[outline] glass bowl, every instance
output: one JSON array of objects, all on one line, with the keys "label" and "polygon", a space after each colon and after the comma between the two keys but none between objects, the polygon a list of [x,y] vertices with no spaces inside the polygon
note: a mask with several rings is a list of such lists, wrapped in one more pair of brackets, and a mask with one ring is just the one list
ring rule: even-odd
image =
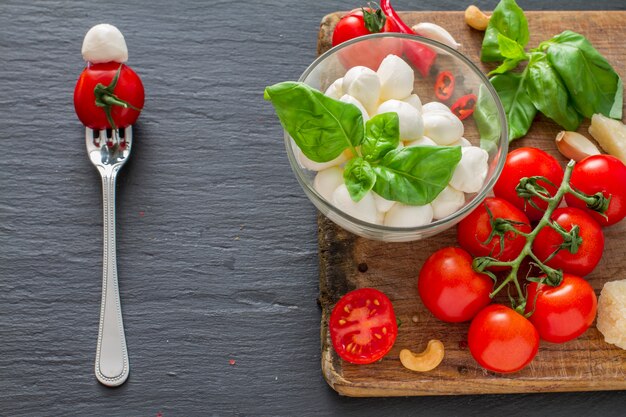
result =
[{"label": "glass bowl", "polygon": [[[477,193],[465,194],[465,204],[453,214],[425,225],[414,227],[392,227],[367,222],[354,217],[341,210],[325,199],[314,187],[314,179],[317,172],[306,169],[298,160],[300,151],[291,137],[285,131],[285,145],[290,164],[298,181],[308,197],[321,213],[338,225],[355,234],[366,238],[391,242],[402,242],[423,239],[439,233],[455,225],[471,212],[490,192],[502,170],[508,150],[508,139],[505,113],[497,94],[484,74],[467,58],[460,53],[436,41],[417,36],[394,33],[379,33],[356,38],[331,49],[316,59],[301,76],[299,81],[323,92],[336,80],[342,77],[355,64],[367,65],[373,59],[378,62],[389,53],[398,55],[398,50],[412,43],[426,45],[438,54],[429,76],[423,77],[415,70],[414,92],[420,97],[422,103],[437,101],[434,90],[435,81],[440,71],[449,71],[454,75],[456,82],[454,95],[444,103],[450,106],[458,97],[469,94],[475,94],[483,104],[480,108],[490,109],[489,118],[489,127],[480,134],[473,117],[466,118],[463,122],[465,131],[464,136],[475,146],[479,146],[488,152],[488,172],[482,187]],[[406,57],[402,56],[405,61],[409,62]]]}]

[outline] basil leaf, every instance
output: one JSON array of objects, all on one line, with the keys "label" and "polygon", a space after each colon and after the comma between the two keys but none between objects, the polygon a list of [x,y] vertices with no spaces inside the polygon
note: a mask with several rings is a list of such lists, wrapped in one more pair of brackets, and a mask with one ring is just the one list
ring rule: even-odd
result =
[{"label": "basil leaf", "polygon": [[519,43],[500,33],[497,34],[497,39],[500,50],[501,55],[507,59],[511,59],[522,60],[527,58],[526,53],[523,46],[519,44]]},{"label": "basil leaf", "polygon": [[480,134],[480,147],[488,152],[495,150],[500,136],[501,126],[495,101],[485,86],[480,85],[475,110],[473,114],[474,119]]},{"label": "basil leaf", "polygon": [[518,6],[514,0],[502,0],[494,10],[485,33],[481,50],[481,60],[485,62],[502,61],[506,58],[501,52],[498,40],[498,34],[501,34],[525,47],[529,40],[528,24],[522,9]]},{"label": "basil leaf", "polygon": [[527,69],[528,73],[527,80],[527,92],[535,107],[545,115],[553,120],[565,129],[571,131],[576,131],[583,119],[571,104],[568,92],[561,78],[548,61],[546,54],[538,52],[534,52],[531,56]]},{"label": "basil leaf", "polygon": [[400,142],[399,135],[399,116],[394,112],[380,114],[375,116],[368,121],[365,126],[365,136],[361,146],[361,151],[366,161],[374,161],[379,159],[389,152],[397,148]]},{"label": "basil leaf", "polygon": [[352,199],[356,202],[360,201],[372,188],[376,180],[376,175],[371,166],[367,161],[360,157],[357,157],[350,160],[346,165],[344,169],[343,175],[347,189]]},{"label": "basil leaf", "polygon": [[565,84],[575,107],[583,116],[590,117],[597,112],[612,118],[621,119],[622,115],[623,88],[621,79],[609,63],[591,44],[583,35],[570,31],[565,31],[550,40],[541,44],[539,48],[546,51],[548,59]]},{"label": "basil leaf", "polygon": [[536,114],[536,109],[526,90],[526,85],[527,69],[522,73],[507,73],[494,76],[491,81],[499,96],[505,110],[508,126],[509,142],[526,135]]},{"label": "basil leaf", "polygon": [[376,193],[388,200],[398,201],[405,204],[416,205],[424,205],[433,201],[448,184],[457,165],[461,158],[461,150],[459,146],[450,147],[444,146],[420,146],[394,150],[386,154],[384,158],[377,164],[372,166],[376,176],[376,181],[373,188]]},{"label": "basil leaf", "polygon": [[359,146],[364,136],[364,125],[361,111],[354,105],[338,101],[331,98],[303,83],[295,82],[284,82],[265,88],[264,99],[271,101],[284,128],[293,139],[306,157],[316,162],[328,162],[338,157],[346,148]]}]

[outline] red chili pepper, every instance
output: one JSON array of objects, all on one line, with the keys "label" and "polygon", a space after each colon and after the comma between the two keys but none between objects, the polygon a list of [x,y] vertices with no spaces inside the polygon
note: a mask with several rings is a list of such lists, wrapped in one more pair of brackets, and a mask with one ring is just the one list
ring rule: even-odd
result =
[{"label": "red chili pepper", "polygon": [[[428,75],[437,55],[434,51],[425,45],[414,42],[405,42],[404,53],[409,61],[410,61],[424,78]],[[380,6],[387,18],[395,23],[399,33],[415,35],[415,32],[407,25],[402,20],[391,5],[389,0],[380,0]]]},{"label": "red chili pepper", "polygon": [[461,120],[463,120],[470,116],[474,111],[477,100],[477,96],[473,94],[469,94],[459,98],[451,107],[451,111]]},{"label": "red chili pepper", "polygon": [[443,71],[438,74],[435,84],[435,93],[436,97],[440,100],[445,101],[451,98],[454,92],[455,86],[455,77],[451,72],[447,71]]}]

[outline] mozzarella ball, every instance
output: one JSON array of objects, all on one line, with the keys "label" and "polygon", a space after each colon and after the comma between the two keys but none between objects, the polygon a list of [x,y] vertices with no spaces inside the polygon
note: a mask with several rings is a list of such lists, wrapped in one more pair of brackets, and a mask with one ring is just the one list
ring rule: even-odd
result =
[{"label": "mozzarella ball", "polygon": [[459,140],[464,135],[464,127],[462,122],[451,112],[428,112],[423,114],[423,134],[435,141],[439,145],[449,145]]},{"label": "mozzarella ball", "polygon": [[459,191],[447,185],[438,196],[431,203],[433,211],[433,219],[442,219],[454,213],[462,207],[465,203],[465,194],[461,191]]},{"label": "mozzarella ball", "polygon": [[465,138],[463,137],[462,136],[459,140],[452,143],[448,146],[458,146],[465,147],[472,146],[471,142]]},{"label": "mozzarella ball", "polygon": [[447,112],[451,112],[450,108],[449,107],[442,103],[438,102],[431,102],[424,104],[422,107],[422,112],[424,113],[442,111]]},{"label": "mozzarella ball", "polygon": [[343,82],[343,78],[339,78],[330,85],[326,90],[324,94],[329,97],[330,97],[334,99],[340,99],[340,97],[344,95],[342,87]]},{"label": "mozzarella ball", "polygon": [[378,75],[372,70],[363,66],[357,66],[352,68],[344,75],[342,85],[342,90],[344,94],[348,94],[354,97],[364,106],[368,113],[373,115],[380,97],[380,81]]},{"label": "mozzarella ball", "polygon": [[362,103],[360,103],[357,99],[347,94],[344,95],[338,100],[347,103],[353,104],[358,107],[361,112],[363,116],[363,122],[367,122],[370,118],[368,113],[364,107]]},{"label": "mozzarella ball", "polygon": [[401,100],[407,98],[413,92],[414,78],[414,70],[403,59],[395,55],[388,55],[381,63],[378,69],[377,73],[380,80],[380,100],[385,101],[391,99],[396,99]]},{"label": "mozzarella ball", "polygon": [[342,153],[336,158],[330,161],[321,163],[313,161],[306,157],[302,152],[297,146],[298,145],[293,145],[296,158],[302,168],[304,168],[315,171],[321,171],[327,169],[331,167],[340,165],[347,161],[350,157],[351,153],[348,149]]},{"label": "mozzarella ball", "polygon": [[339,209],[349,215],[356,218],[369,223],[378,224],[379,218],[374,199],[373,194],[371,191],[365,194],[365,196],[358,202],[353,201],[349,194],[346,185],[342,183],[334,192],[332,196],[332,204]]},{"label": "mozzarella ball", "polygon": [[377,209],[379,212],[384,213],[388,212],[396,203],[395,201],[388,200],[382,197],[376,193],[373,193],[374,199]]},{"label": "mozzarella ball", "polygon": [[377,109],[376,114],[379,114],[389,112],[397,112],[399,119],[400,136],[401,140],[415,140],[421,138],[423,134],[424,128],[421,114],[415,107],[403,101],[393,99],[383,102]]},{"label": "mozzarella ball", "polygon": [[461,148],[462,153],[462,157],[453,174],[450,185],[457,190],[467,193],[477,193],[481,188],[487,175],[488,169],[488,153],[484,150],[478,147],[472,146]]},{"label": "mozzarella ball", "polygon": [[87,33],[84,38],[81,50],[82,56],[85,61],[96,64],[99,63],[112,62],[125,63],[128,59],[128,49],[123,35],[115,26],[108,24],[99,24],[92,27]]},{"label": "mozzarella ball", "polygon": [[314,188],[323,198],[330,202],[332,200],[332,196],[334,192],[340,185],[344,183],[343,170],[338,167],[332,167],[318,172],[314,180]]},{"label": "mozzarella ball", "polygon": [[431,139],[426,136],[422,136],[420,139],[406,143],[405,147],[424,146],[437,146],[437,144]]},{"label": "mozzarella ball", "polygon": [[406,102],[410,104],[414,107],[421,113],[422,113],[422,105],[421,100],[418,95],[414,94],[411,94],[410,96],[402,100],[402,101]]},{"label": "mozzarella ball", "polygon": [[433,218],[433,213],[432,206],[429,204],[421,206],[414,206],[397,203],[389,210],[385,216],[384,223],[385,226],[394,227],[414,227],[429,224]]}]

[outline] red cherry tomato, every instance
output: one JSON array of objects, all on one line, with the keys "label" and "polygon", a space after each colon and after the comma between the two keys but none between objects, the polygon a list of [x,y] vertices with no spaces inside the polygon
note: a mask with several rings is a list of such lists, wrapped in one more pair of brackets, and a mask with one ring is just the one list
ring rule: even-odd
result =
[{"label": "red cherry tomato", "polygon": [[585,203],[581,200],[570,194],[566,194],[566,201],[568,205],[585,209],[603,226],[608,226],[616,223],[623,219],[626,215],[626,166],[618,159],[609,155],[594,155],[586,158],[576,164],[573,170],[571,180],[571,186],[576,189],[586,194],[591,195],[601,191],[605,197],[611,198],[608,208],[605,214],[606,218],[594,211],[587,208]]},{"label": "red cherry tomato", "polygon": [[460,120],[464,120],[473,114],[477,100],[477,96],[473,94],[469,94],[459,98],[451,107],[450,109]]},{"label": "red cherry tomato", "polygon": [[[365,66],[376,71],[385,57],[390,54],[401,56],[403,48],[402,43],[396,39],[376,39],[368,42],[349,46],[345,49],[339,52],[339,58],[346,68],[350,68],[356,66]],[[351,39],[377,32],[374,27],[368,27],[365,22],[363,15],[363,10],[367,13],[375,13],[375,11],[368,9],[358,9],[351,12],[340,20],[333,31],[332,46],[338,45]],[[379,32],[397,32],[397,26],[393,20],[386,18],[383,28]]]},{"label": "red cherry tomato", "polygon": [[563,170],[556,159],[544,151],[536,148],[529,147],[525,147],[514,150],[508,154],[501,174],[493,189],[494,193],[497,197],[503,198],[512,203],[517,207],[525,212],[528,217],[532,222],[538,220],[543,216],[544,212],[547,207],[547,203],[535,197],[531,200],[542,210],[538,210],[533,207],[523,199],[517,195],[515,190],[521,178],[535,176],[542,176],[546,178],[554,184],[553,186],[543,181],[538,181],[539,185],[545,187],[553,196],[563,179]]},{"label": "red cherry tomato", "polygon": [[[457,238],[461,246],[475,257],[490,256],[501,261],[510,261],[516,258],[522,250],[526,242],[526,238],[511,231],[504,232],[504,244],[501,249],[501,237],[496,234],[491,238],[490,242],[486,243],[493,230],[489,215],[489,211],[494,219],[504,219],[523,224],[513,224],[514,228],[525,233],[531,233],[530,222],[524,213],[512,204],[502,198],[488,198],[458,224]],[[503,268],[493,267],[494,270],[502,270]]]},{"label": "red cherry tomato", "polygon": [[481,310],[471,322],[468,335],[468,347],[475,360],[485,369],[496,372],[507,373],[519,371],[530,363],[537,353],[539,345],[539,335],[532,323],[523,316],[507,306],[496,304],[492,304]]},{"label": "red cherry tomato", "polygon": [[556,287],[532,282],[528,287],[528,295],[526,312],[534,311],[529,318],[537,330],[541,338],[549,342],[562,343],[576,338],[585,332],[595,318],[597,306],[597,299],[593,289],[587,281],[575,275],[564,274],[562,283]]},{"label": "red cherry tomato", "polygon": [[[551,216],[551,220],[564,228],[568,233],[576,224],[579,229],[579,235],[582,241],[576,252],[572,253],[567,249],[560,249],[546,264],[551,267],[581,276],[591,273],[601,259],[604,247],[604,237],[601,227],[591,216],[581,209],[570,207],[556,209]],[[549,258],[563,243],[563,237],[551,227],[545,226],[538,234],[533,244],[533,251],[542,262]]]},{"label": "red cherry tomato", "polygon": [[438,74],[435,83],[435,93],[436,97],[440,100],[445,101],[451,98],[454,92],[455,84],[455,77],[451,72],[447,71],[443,71]]},{"label": "red cherry tomato", "polygon": [[[110,85],[121,65],[121,71],[113,93],[120,99],[139,109],[144,106],[144,89],[140,78],[130,67],[114,62],[90,64],[83,70],[77,82],[74,93],[74,104],[76,113],[80,121],[86,126],[93,129],[102,129],[111,128],[104,109],[95,105],[95,99],[94,90],[97,84]],[[114,105],[111,108],[111,113],[117,128],[122,128],[132,125],[141,113],[135,109]]]},{"label": "red cherry tomato", "polygon": [[331,314],[329,323],[330,335],[334,349],[341,358],[349,362],[357,364],[367,364],[377,361],[390,351],[397,336],[397,326],[396,317],[391,302],[387,296],[378,290],[370,288],[363,288],[348,293],[341,298],[335,306]]},{"label": "red cherry tomato", "polygon": [[462,248],[449,247],[437,251],[431,255],[423,265],[418,278],[418,292],[424,304],[438,319],[449,322],[461,322],[470,320],[485,306],[491,302],[489,295],[493,288],[493,281],[487,275],[475,272],[472,268],[472,257]]}]

